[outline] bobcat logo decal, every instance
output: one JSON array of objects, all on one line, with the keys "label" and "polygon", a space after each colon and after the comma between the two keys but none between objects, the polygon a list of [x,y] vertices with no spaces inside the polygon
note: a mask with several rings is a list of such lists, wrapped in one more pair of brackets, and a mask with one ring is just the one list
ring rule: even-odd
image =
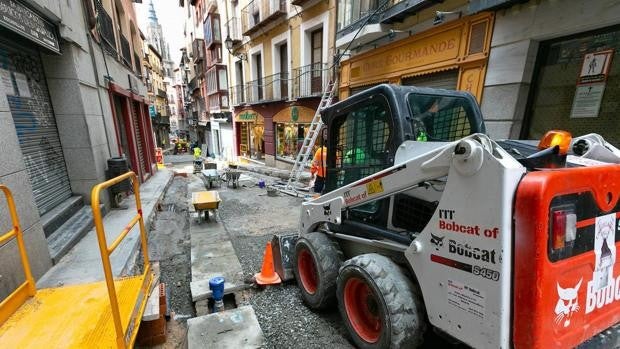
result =
[{"label": "bobcat logo decal", "polygon": [[577,298],[579,289],[583,280],[584,279],[580,279],[576,286],[572,288],[562,288],[557,282],[557,290],[559,298],[557,303],[555,307],[555,323],[558,324],[563,321],[563,327],[567,327],[570,325],[572,314],[580,309]]},{"label": "bobcat logo decal", "polygon": [[446,236],[440,237],[431,233],[431,238],[430,242],[435,245],[435,250],[438,251],[440,250],[443,245],[443,241],[445,237]]},{"label": "bobcat logo decal", "polygon": [[331,203],[323,205],[324,213],[325,216],[330,216],[331,214]]}]

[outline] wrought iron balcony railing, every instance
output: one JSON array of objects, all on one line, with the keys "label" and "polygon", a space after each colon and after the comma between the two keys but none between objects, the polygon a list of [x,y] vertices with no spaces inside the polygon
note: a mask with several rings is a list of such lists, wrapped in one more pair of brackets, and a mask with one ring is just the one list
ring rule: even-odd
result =
[{"label": "wrought iron balcony railing", "polygon": [[329,82],[329,67],[327,63],[320,63],[320,62],[293,69],[292,71],[293,79],[293,98],[302,98],[307,97],[320,96],[323,90],[323,87]]}]

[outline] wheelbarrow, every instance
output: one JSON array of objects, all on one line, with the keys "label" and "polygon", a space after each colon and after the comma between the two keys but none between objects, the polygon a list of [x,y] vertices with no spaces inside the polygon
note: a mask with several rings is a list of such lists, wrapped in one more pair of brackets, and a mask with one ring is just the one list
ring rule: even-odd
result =
[{"label": "wheelbarrow", "polygon": [[209,221],[209,213],[213,211],[213,216],[215,219],[217,210],[221,201],[218,191],[202,191],[198,192],[192,192],[192,204],[194,208],[198,213],[200,221],[202,221],[202,213],[204,212],[205,221]]},{"label": "wheelbarrow", "polygon": [[235,169],[227,168],[225,174],[225,179],[228,187],[232,183],[232,188],[237,188],[239,185],[239,178],[241,174],[241,171]]},{"label": "wheelbarrow", "polygon": [[201,171],[202,174],[208,184],[207,185],[209,189],[212,189],[215,182],[219,186],[221,181],[221,177],[219,173],[218,173],[216,169],[206,169]]}]

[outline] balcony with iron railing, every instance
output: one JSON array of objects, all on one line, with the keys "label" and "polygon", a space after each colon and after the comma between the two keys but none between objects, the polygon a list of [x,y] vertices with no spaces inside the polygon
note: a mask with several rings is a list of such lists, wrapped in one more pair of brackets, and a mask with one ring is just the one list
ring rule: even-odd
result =
[{"label": "balcony with iron railing", "polygon": [[107,52],[115,55],[117,51],[116,48],[116,41],[115,37],[113,21],[111,17],[105,10],[100,0],[96,0],[97,16],[97,20],[99,28],[99,33],[104,45]]},{"label": "balcony with iron railing", "polygon": [[231,87],[230,89],[231,103],[232,106],[237,106],[245,104],[245,85],[243,84],[239,84],[241,85],[236,85]]},{"label": "balcony with iron railing", "polygon": [[246,88],[246,96],[248,96],[246,103],[250,104],[283,100],[287,100],[289,95],[288,86],[288,73],[284,72],[266,76],[267,77],[248,82]]},{"label": "balcony with iron railing", "polygon": [[238,85],[231,87],[230,92],[232,106],[273,102],[301,98],[320,97],[330,78],[330,70],[327,63],[316,63],[292,69],[290,78],[288,72],[282,72],[249,82],[243,85]]},{"label": "balcony with iron railing", "polygon": [[121,34],[120,36],[121,52],[121,57],[123,62],[126,66],[130,68],[132,67],[131,60],[131,51],[129,42],[125,37],[125,36]]},{"label": "balcony with iron railing", "polygon": [[292,71],[293,79],[293,94],[294,98],[300,98],[320,96],[322,94],[324,86],[326,86],[329,80],[330,72],[328,64],[319,62],[293,69]]},{"label": "balcony with iron railing", "polygon": [[285,17],[286,13],[286,0],[253,0],[241,10],[242,30],[243,35],[251,35],[262,27],[281,18]]}]

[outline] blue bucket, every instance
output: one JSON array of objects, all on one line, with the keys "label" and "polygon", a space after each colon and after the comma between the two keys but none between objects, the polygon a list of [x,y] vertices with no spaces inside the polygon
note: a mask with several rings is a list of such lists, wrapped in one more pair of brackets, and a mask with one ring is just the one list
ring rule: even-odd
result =
[{"label": "blue bucket", "polygon": [[214,277],[209,280],[209,287],[213,294],[213,297],[215,301],[219,301],[223,299],[224,291],[224,287],[225,279],[222,277],[217,276],[219,277]]},{"label": "blue bucket", "polygon": [[265,181],[261,179],[261,180],[258,181],[258,185],[260,189],[265,188]]}]

